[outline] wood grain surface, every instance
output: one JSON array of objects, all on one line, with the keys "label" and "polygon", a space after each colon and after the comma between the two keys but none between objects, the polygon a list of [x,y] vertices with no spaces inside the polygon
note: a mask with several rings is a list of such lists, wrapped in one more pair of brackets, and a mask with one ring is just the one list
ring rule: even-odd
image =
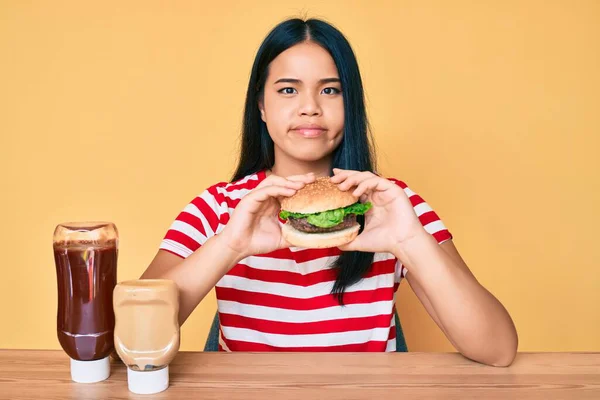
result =
[{"label": "wood grain surface", "polygon": [[36,399],[234,399],[328,399],[525,399],[600,399],[600,353],[520,353],[512,366],[505,368],[488,367],[468,360],[456,353],[220,353],[180,352],[170,366],[170,386],[166,391],[153,395],[136,395],[128,391],[125,366],[118,361],[112,360],[111,375],[106,381],[93,384],[78,384],[71,381],[67,356],[61,351],[15,350],[0,350],[0,398],[15,400]]}]

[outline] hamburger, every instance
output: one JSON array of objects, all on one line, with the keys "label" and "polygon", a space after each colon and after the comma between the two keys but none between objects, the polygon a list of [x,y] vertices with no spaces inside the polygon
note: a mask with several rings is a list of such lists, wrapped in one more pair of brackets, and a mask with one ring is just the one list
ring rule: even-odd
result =
[{"label": "hamburger", "polygon": [[292,196],[285,198],[281,201],[281,210],[279,215],[281,219],[286,221],[282,228],[282,235],[292,246],[308,248],[323,248],[336,247],[351,242],[358,234],[360,226],[357,220],[357,215],[364,215],[371,207],[371,203],[360,203],[358,198],[352,195],[352,191],[343,191],[327,177],[319,178],[314,182],[306,185]]}]

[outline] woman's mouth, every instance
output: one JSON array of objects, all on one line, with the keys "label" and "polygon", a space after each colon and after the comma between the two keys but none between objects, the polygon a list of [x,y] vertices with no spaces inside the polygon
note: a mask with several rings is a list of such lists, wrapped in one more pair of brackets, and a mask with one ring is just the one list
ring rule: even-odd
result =
[{"label": "woman's mouth", "polygon": [[327,131],[324,127],[318,125],[310,124],[302,125],[293,128],[291,131],[303,137],[308,138],[315,138],[320,136]]}]

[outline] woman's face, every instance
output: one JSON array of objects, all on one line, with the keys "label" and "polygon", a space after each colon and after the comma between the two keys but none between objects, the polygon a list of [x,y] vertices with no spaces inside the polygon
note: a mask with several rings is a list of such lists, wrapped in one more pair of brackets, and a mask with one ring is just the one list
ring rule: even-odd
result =
[{"label": "woman's face", "polygon": [[260,104],[262,120],[266,123],[270,135],[275,145],[275,155],[277,163],[287,158],[291,161],[309,162],[322,160],[328,158],[341,141],[343,136],[344,110],[341,84],[335,63],[327,51],[315,43],[305,42],[294,46],[283,52],[271,62],[264,90],[264,96]]}]

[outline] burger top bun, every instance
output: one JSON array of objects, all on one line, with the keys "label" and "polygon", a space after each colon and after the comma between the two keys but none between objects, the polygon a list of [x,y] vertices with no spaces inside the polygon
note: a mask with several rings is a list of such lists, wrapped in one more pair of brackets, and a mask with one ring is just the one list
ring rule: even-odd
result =
[{"label": "burger top bun", "polygon": [[348,206],[357,202],[358,198],[352,195],[352,191],[343,191],[338,188],[336,184],[332,183],[328,177],[316,178],[315,182],[306,185],[292,196],[285,198],[281,201],[281,208],[290,212],[308,214],[316,213],[331,210]]}]

